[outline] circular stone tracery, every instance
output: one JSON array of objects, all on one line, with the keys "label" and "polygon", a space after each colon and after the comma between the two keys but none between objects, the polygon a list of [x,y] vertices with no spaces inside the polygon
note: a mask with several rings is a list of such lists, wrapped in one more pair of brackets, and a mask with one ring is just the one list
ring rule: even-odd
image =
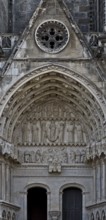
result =
[{"label": "circular stone tracery", "polygon": [[36,42],[40,49],[41,49],[46,52],[51,53],[57,53],[64,49],[67,44],[69,40],[69,32],[67,28],[62,22],[55,20],[48,20],[39,25],[35,32],[35,38]]}]

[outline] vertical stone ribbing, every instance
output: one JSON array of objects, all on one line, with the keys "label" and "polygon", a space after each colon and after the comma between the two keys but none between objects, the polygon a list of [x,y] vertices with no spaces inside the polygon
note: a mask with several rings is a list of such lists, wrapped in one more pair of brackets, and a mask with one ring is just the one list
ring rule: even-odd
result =
[{"label": "vertical stone ribbing", "polygon": [[0,33],[6,33],[8,30],[8,0],[1,0],[0,3]]},{"label": "vertical stone ribbing", "polygon": [[5,186],[6,178],[5,165],[3,161],[2,163],[2,200],[6,201],[5,200],[6,194],[6,190]]},{"label": "vertical stone ribbing", "polygon": [[96,201],[100,201],[100,196],[101,198],[100,191],[100,185],[101,187],[100,180],[100,173],[101,175],[100,170],[100,164],[98,160],[96,163]]},{"label": "vertical stone ribbing", "polygon": [[103,32],[104,26],[103,28],[104,22],[104,7],[105,9],[104,4],[104,0],[98,0],[98,9],[97,13],[98,11],[97,16],[98,14],[97,18],[98,16],[98,21],[99,25],[98,26],[98,30],[99,32]]},{"label": "vertical stone ribbing", "polygon": [[102,199],[105,200],[106,198],[106,165],[104,159],[101,163],[102,167],[102,186],[101,191]]},{"label": "vertical stone ribbing", "polygon": [[7,163],[6,166],[6,201],[8,201],[9,203],[10,199],[10,167]]},{"label": "vertical stone ribbing", "polygon": [[103,4],[104,8],[103,6],[104,10],[104,21],[103,28],[106,33],[106,0],[103,0]]},{"label": "vertical stone ribbing", "polygon": [[[40,0],[17,0],[19,1],[14,1],[13,10],[13,29],[15,33],[19,33],[22,32],[25,27],[28,23],[30,19],[37,7],[40,2]],[[69,9],[73,15],[74,18],[80,28],[81,28],[82,32],[88,32],[89,30],[89,18],[88,14],[89,10],[89,4],[88,0],[80,1],[75,0],[73,1],[69,0],[65,0],[66,3]],[[51,5],[51,1],[47,1],[50,3]],[[8,0],[10,1],[12,0]]]},{"label": "vertical stone ribbing", "polygon": [[97,195],[96,190],[96,166],[95,162],[92,163],[93,173],[93,187],[94,191],[93,192],[93,196],[92,201],[95,202],[96,200]]},{"label": "vertical stone ribbing", "polygon": [[15,33],[19,33],[22,32],[28,23],[30,19],[37,7],[40,2],[40,0],[17,0],[19,1],[14,1],[13,10],[13,30]]},{"label": "vertical stone ribbing", "polygon": [[13,21],[12,23],[13,19],[13,0],[8,0],[8,32],[11,33],[13,28]]}]

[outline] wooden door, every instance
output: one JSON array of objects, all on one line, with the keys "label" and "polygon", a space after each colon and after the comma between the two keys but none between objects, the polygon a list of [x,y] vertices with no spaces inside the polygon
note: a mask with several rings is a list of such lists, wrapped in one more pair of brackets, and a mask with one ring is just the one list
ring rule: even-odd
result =
[{"label": "wooden door", "polygon": [[64,190],[63,193],[63,198],[62,205],[63,203],[62,210],[62,220],[82,220],[82,191],[80,189],[76,188],[68,188]]}]

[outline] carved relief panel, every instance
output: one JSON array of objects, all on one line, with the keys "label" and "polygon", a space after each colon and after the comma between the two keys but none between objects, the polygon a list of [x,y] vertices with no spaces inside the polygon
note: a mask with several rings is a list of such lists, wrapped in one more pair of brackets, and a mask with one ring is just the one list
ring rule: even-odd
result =
[{"label": "carved relief panel", "polygon": [[14,130],[14,135],[13,137],[14,145],[18,147],[18,155],[19,161],[23,164],[27,164],[41,165],[45,165],[49,167],[49,173],[56,172],[61,173],[61,169],[62,165],[79,164],[85,163],[86,157],[86,135],[84,130],[83,125],[80,121],[80,118],[74,114],[70,107],[66,105],[63,105],[63,103],[59,103],[51,101],[51,102],[41,105],[35,106],[32,110],[30,109],[24,117],[19,119],[19,121]]},{"label": "carved relief panel", "polygon": [[33,111],[28,112],[25,118],[20,120],[21,122],[18,123],[14,130],[14,135],[13,140],[15,145],[20,145],[24,146],[28,145],[39,146],[57,146],[63,145],[61,146],[67,145],[65,146],[74,145],[85,145],[86,143],[86,137],[83,126],[82,125],[76,116],[71,112],[70,108],[66,106],[62,106],[62,104],[60,104],[52,102],[53,103],[45,104],[46,105],[36,107]]},{"label": "carved relief panel", "polygon": [[19,132],[17,130],[17,133],[15,137],[15,142],[20,145],[28,145],[26,144],[33,145],[65,145],[63,144],[68,145],[74,144],[77,145],[85,144],[86,142],[85,134],[83,130],[81,125],[78,122],[69,120],[70,121],[64,120],[55,120],[48,121],[44,120],[36,120],[32,121],[24,122],[23,123],[21,127],[20,125]]},{"label": "carved relief panel", "polygon": [[16,139],[13,141],[19,145],[61,145],[69,145],[73,144],[78,145],[76,144],[81,145],[86,143],[86,140],[85,135],[82,129],[81,125],[76,122],[68,121],[53,121],[55,120],[47,121],[43,121],[39,120],[37,121],[33,121],[33,123],[30,121],[22,123],[24,124],[19,128],[19,132],[17,128],[17,130],[18,136],[14,138]]},{"label": "carved relief panel", "polygon": [[61,164],[66,165],[73,164],[84,163],[86,160],[86,152],[85,147],[72,147],[74,148],[66,147],[30,147],[31,148],[25,147],[20,147],[18,151],[18,156],[21,163],[27,163],[39,165],[41,164],[45,165],[49,164],[50,165],[57,164],[61,166]]}]

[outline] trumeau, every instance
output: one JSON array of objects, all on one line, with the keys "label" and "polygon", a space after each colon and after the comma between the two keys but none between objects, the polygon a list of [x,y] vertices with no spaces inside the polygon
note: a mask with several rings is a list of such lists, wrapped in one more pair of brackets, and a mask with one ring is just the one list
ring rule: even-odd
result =
[{"label": "trumeau", "polygon": [[[35,216],[38,215],[38,220],[88,220],[99,219],[104,220],[106,217],[106,109],[105,86],[105,34],[96,36],[96,49],[93,41],[93,50],[90,46],[73,19],[72,15],[63,0],[44,0],[41,1],[21,36],[18,36],[18,41],[14,46],[12,51],[3,49],[3,53],[8,53],[8,59],[2,56],[0,63],[1,67],[4,66],[1,70],[0,105],[0,220],[21,220],[36,220]],[[13,7],[20,7],[22,14],[25,8],[24,1],[19,2]],[[47,208],[42,217],[38,214],[43,212],[42,206]],[[26,6],[31,5],[31,1],[25,1]],[[42,202],[39,199],[38,193],[42,194]],[[75,209],[72,205],[78,199],[79,203],[75,203]],[[13,37],[11,42],[15,42],[16,36]],[[74,217],[70,218],[71,214],[74,213]],[[65,217],[65,210],[68,217]],[[91,39],[89,34],[87,39]],[[46,197],[46,202],[43,201]],[[39,207],[37,207],[40,201]],[[64,201],[66,201],[67,207]],[[67,211],[69,206],[69,212]]]}]

